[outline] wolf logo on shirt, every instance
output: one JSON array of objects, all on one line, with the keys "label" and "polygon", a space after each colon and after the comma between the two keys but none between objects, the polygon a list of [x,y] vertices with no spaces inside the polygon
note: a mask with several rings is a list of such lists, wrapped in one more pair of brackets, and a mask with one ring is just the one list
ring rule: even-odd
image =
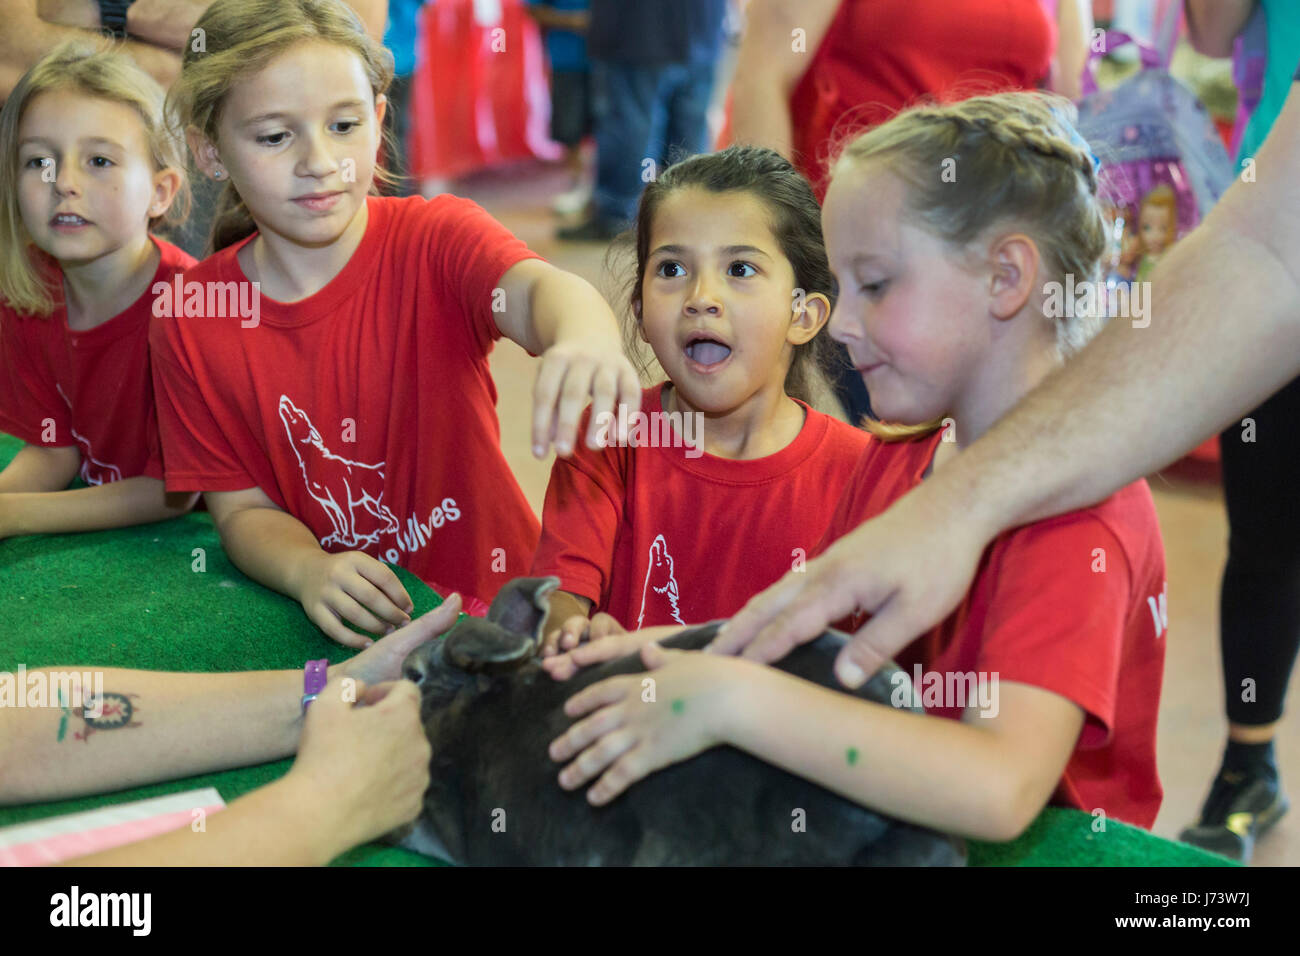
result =
[{"label": "wolf logo on shirt", "polygon": [[679,624],[685,624],[680,615],[678,606],[679,596],[678,586],[674,574],[674,562],[667,550],[665,538],[662,534],[656,537],[651,546],[641,608],[637,623],[637,629],[641,628],[646,618],[647,604],[650,604],[651,618],[657,623],[667,616]]},{"label": "wolf logo on shirt", "polygon": [[334,533],[320,540],[322,548],[334,543],[350,549],[359,549],[378,542],[381,534],[395,532],[399,529],[399,521],[382,501],[385,463],[369,464],[354,462],[332,453],[325,447],[321,436],[305,412],[298,408],[285,394],[279,400],[279,414],[299,462],[308,492],[324,509],[334,528]]},{"label": "wolf logo on shirt", "polygon": [[82,460],[79,473],[85,483],[92,486],[106,484],[122,480],[123,474],[118,466],[100,461],[93,457],[90,441],[74,429],[70,429],[72,435],[80,447],[82,454]]},{"label": "wolf logo on shirt", "polygon": [[[122,470],[116,465],[100,461],[94,457],[92,447],[88,438],[69,426],[70,433],[79,446],[82,459],[79,471],[80,477],[89,486],[101,485],[123,480]],[[71,411],[73,406],[60,384],[56,382],[55,387]]]}]

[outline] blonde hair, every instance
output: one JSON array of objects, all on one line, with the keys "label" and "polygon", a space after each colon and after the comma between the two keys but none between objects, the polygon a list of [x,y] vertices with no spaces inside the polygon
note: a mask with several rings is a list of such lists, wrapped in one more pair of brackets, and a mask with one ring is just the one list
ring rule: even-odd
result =
[{"label": "blonde hair", "polygon": [[[4,213],[0,214],[0,296],[16,311],[47,317],[53,310],[53,293],[41,266],[42,253],[36,248],[21,219],[18,204],[18,128],[30,101],[44,92],[69,89],[91,96],[118,102],[135,109],[144,124],[150,157],[156,171],[171,168],[183,173],[185,166],[185,146],[169,127],[164,118],[164,90],[127,55],[109,46],[90,47],[75,41],[61,44],[25,72],[0,111],[0,180],[0,195]],[[150,231],[167,224],[183,221],[189,210],[189,195],[183,177],[181,187],[167,212],[148,221]]]},{"label": "blonde hair", "polygon": [[[1028,234],[1038,246],[1048,275],[1057,282],[1072,274],[1077,282],[1099,282],[1106,243],[1106,223],[1097,195],[1097,172],[1090,150],[1074,128],[1075,107],[1064,98],[1036,92],[1011,92],[975,97],[945,105],[923,105],[908,110],[849,141],[833,165],[833,176],[849,164],[882,162],[909,186],[904,207],[921,225],[953,246],[962,249],[993,226],[1012,225]],[[1055,321],[1058,352],[1064,359],[1086,344],[1099,327],[1098,317],[1073,314]],[[939,420],[915,427],[867,421],[866,428],[888,441],[932,433],[943,421]],[[955,179],[940,173],[952,168]]]},{"label": "blonde hair", "polygon": [[[189,45],[184,54],[181,74],[168,93],[168,110],[174,124],[182,131],[193,126],[215,145],[222,104],[232,85],[263,69],[270,61],[297,43],[318,40],[348,48],[360,58],[375,98],[387,91],[393,77],[394,61],[391,53],[369,36],[355,12],[340,0],[215,0],[194,25],[204,43]],[[208,244],[209,253],[224,248],[255,232],[257,227],[233,184],[227,181],[221,191]],[[386,184],[395,181],[391,174],[376,164],[375,178]],[[390,140],[386,132],[380,132],[386,143]],[[370,192],[377,192],[372,180]]]}]

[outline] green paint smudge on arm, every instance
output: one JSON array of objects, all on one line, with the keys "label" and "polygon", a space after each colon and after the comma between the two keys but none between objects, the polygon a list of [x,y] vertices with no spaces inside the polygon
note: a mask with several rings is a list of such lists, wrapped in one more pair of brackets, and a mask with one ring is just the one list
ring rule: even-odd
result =
[{"label": "green paint smudge on arm", "polygon": [[66,734],[68,718],[70,711],[63,699],[62,688],[60,687],[56,690],[59,707],[63,710],[61,717],[56,742],[62,742]]}]

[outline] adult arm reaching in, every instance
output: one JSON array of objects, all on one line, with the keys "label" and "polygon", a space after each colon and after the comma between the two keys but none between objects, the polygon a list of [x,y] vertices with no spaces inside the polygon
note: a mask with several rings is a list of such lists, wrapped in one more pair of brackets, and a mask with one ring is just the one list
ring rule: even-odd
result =
[{"label": "adult arm reaching in", "polygon": [[750,601],[723,629],[711,649],[771,662],[856,609],[873,615],[840,655],[836,673],[845,684],[858,687],[880,664],[951,612],[966,592],[985,546],[1003,530],[1095,503],[1122,486],[1173,461],[1300,374],[1300,183],[1293,174],[1300,160],[1300,98],[1296,86],[1256,158],[1255,181],[1236,181],[1202,223],[1171,249],[1152,274],[1149,324],[1140,327],[1119,318],[981,437],[887,510],[840,540],[798,574],[790,574]]},{"label": "adult arm reaching in", "polygon": [[329,667],[330,680],[307,715],[301,713],[302,670],[188,674],[102,669],[104,713],[109,705],[139,713],[129,732],[94,731],[78,706],[0,709],[0,805],[69,798],[278,759],[297,752],[297,760],[286,776],[235,801],[197,832],[187,828],[70,862],[80,865],[322,865],[353,846],[377,837],[415,818],[428,780],[429,747],[419,717],[419,693],[411,683],[400,681],[402,663],[411,651],[449,629],[462,609],[455,594],[441,605],[347,661]]}]

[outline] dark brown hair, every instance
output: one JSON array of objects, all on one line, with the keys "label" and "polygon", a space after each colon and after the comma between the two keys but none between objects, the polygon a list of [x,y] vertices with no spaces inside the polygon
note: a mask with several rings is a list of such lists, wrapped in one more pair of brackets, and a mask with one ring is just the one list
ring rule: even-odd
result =
[{"label": "dark brown hair", "polygon": [[[744,192],[758,198],[770,212],[771,230],[794,273],[796,285],[807,296],[820,292],[834,305],[833,282],[822,235],[819,206],[808,182],[789,161],[773,150],[754,146],[733,146],[719,152],[692,156],[672,165],[646,187],[641,197],[634,231],[636,262],[635,274],[625,290],[633,317],[639,313],[653,221],[659,205],[674,191],[689,187],[702,188],[715,193]],[[793,347],[793,357],[783,386],[786,394],[811,404],[816,386],[847,366],[824,328],[807,343]],[[624,323],[629,355],[647,371],[635,320]]]}]

